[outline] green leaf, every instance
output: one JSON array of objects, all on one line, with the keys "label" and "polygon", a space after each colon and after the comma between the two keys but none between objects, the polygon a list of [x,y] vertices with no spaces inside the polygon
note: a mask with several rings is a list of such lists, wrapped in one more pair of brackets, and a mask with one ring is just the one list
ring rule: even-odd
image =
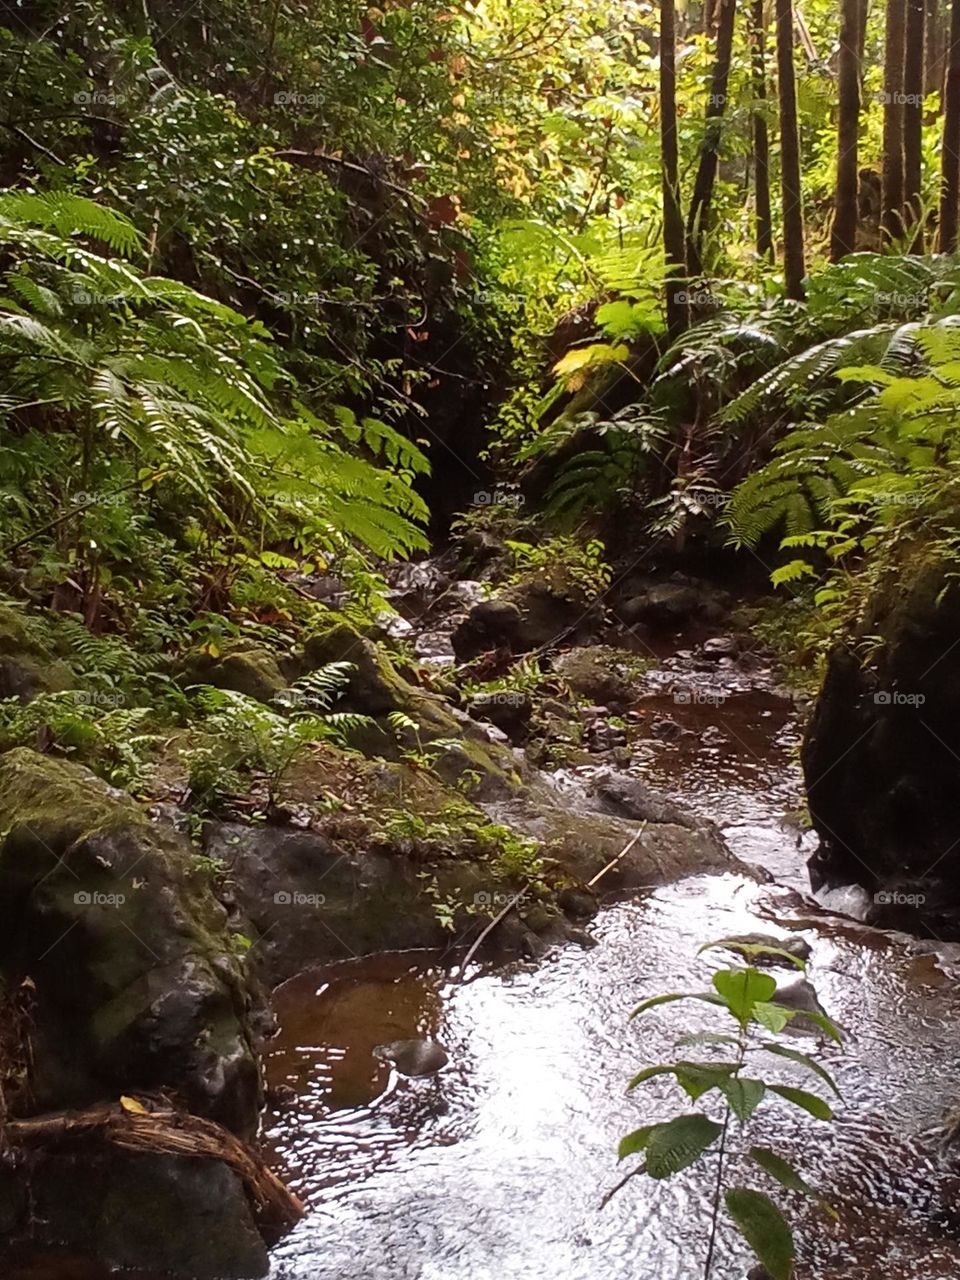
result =
[{"label": "green leaf", "polygon": [[647,1145],[646,1173],[656,1179],[667,1178],[692,1165],[722,1133],[722,1125],[711,1120],[701,1112],[680,1116],[655,1128]]},{"label": "green leaf", "polygon": [[790,1086],[770,1084],[769,1088],[789,1102],[819,1119],[826,1120],[832,1118],[833,1112],[829,1104],[818,1096],[807,1091]]},{"label": "green leaf", "polygon": [[838,1097],[842,1096],[832,1074],[810,1056],[796,1050],[777,1044],[764,1042],[760,1047],[766,1051],[801,1065],[821,1078]]},{"label": "green leaf", "polygon": [[624,1136],[620,1141],[618,1148],[618,1158],[622,1160],[627,1157],[645,1150],[652,1134],[658,1125],[647,1125],[639,1128]]},{"label": "green leaf", "polygon": [[676,1064],[676,1077],[679,1084],[693,1101],[715,1088],[724,1088],[724,1084],[737,1069],[737,1064],[716,1064],[685,1062]]},{"label": "green leaf", "polygon": [[786,1189],[799,1192],[812,1198],[818,1198],[817,1192],[807,1183],[789,1162],[767,1148],[755,1146],[750,1148],[749,1155],[759,1166]]},{"label": "green leaf", "polygon": [[714,1004],[721,1003],[712,993],[706,992],[699,993],[668,993],[648,998],[641,1002],[630,1014],[631,1019],[652,1008],[672,1002],[688,999],[694,999]]},{"label": "green leaf", "polygon": [[825,1014],[811,1010],[805,1009],[798,1013],[800,1021],[809,1020],[822,1029],[832,1039],[838,1044],[842,1043],[842,1035],[838,1026]]},{"label": "green leaf", "polygon": [[771,1032],[776,1034],[783,1030],[790,1020],[796,1015],[796,1011],[774,1003],[761,1001],[755,1004],[753,1012],[754,1019],[762,1026]]},{"label": "green leaf", "polygon": [[721,1081],[718,1086],[741,1124],[747,1121],[759,1105],[766,1093],[766,1084],[761,1080],[749,1078],[735,1078]]},{"label": "green leaf", "polygon": [[674,1040],[674,1047],[685,1047],[707,1045],[730,1045],[735,1046],[740,1043],[735,1036],[708,1031],[688,1032]]},{"label": "green leaf", "polygon": [[751,967],[740,970],[721,970],[713,975],[713,984],[716,990],[735,1018],[745,1027],[752,1015],[755,1003],[769,1001],[776,991],[776,981],[770,976],[762,973]]},{"label": "green leaf", "polygon": [[743,1187],[734,1187],[725,1191],[725,1203],[731,1218],[761,1263],[775,1280],[792,1280],[795,1254],[792,1232],[777,1206],[763,1193]]}]

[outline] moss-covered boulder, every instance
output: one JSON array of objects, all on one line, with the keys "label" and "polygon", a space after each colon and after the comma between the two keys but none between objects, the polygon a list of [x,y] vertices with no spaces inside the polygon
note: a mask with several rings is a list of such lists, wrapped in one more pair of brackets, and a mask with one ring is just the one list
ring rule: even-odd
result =
[{"label": "moss-covered boulder", "polygon": [[445,779],[454,781],[468,771],[477,775],[479,786],[488,794],[513,791],[519,783],[513,753],[440,694],[414,684],[402,676],[383,647],[360,634],[345,618],[331,611],[327,625],[318,628],[305,641],[295,674],[306,674],[334,662],[349,662],[354,668],[336,709],[355,712],[371,717],[375,724],[351,734],[351,743],[368,755],[397,761],[406,753],[421,753],[439,743],[443,749],[430,752],[434,768]]},{"label": "moss-covered boulder", "polygon": [[184,686],[204,684],[246,695],[266,704],[271,703],[288,685],[277,658],[269,649],[240,641],[227,646],[216,657],[205,651],[195,651],[185,656],[182,664],[179,679]]},{"label": "moss-covered boulder", "polygon": [[171,829],[152,824],[133,800],[113,790],[85,768],[22,748],[0,756],[0,970],[17,982],[30,977],[36,990],[33,1070],[29,1084],[33,1105],[39,1110],[80,1105],[133,1090],[169,1089],[196,1113],[208,1115],[245,1136],[256,1130],[261,1089],[250,1021],[257,1001],[226,927],[226,916],[188,843]]},{"label": "moss-covered boulder", "polygon": [[11,606],[0,605],[0,698],[16,697],[26,701],[40,692],[56,692],[71,688],[74,682],[70,667],[56,655],[41,637],[39,628],[32,627],[23,612]]}]

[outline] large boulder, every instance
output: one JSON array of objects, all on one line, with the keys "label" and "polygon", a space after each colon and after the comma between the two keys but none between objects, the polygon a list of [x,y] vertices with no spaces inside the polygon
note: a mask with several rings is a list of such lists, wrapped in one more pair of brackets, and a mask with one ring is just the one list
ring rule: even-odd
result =
[{"label": "large boulder", "polygon": [[562,644],[585,643],[595,636],[603,622],[603,608],[599,599],[591,598],[581,587],[534,578],[509,587],[499,595],[475,605],[453,633],[453,647],[458,660],[467,661],[490,649],[505,648],[517,654],[555,648]]},{"label": "large boulder", "polygon": [[0,1169],[0,1234],[39,1250],[62,1249],[94,1259],[110,1270],[149,1269],[180,1280],[255,1280],[269,1271],[268,1254],[238,1175],[218,1160],[136,1153],[86,1144],[82,1150],[32,1154],[28,1181],[22,1170]]},{"label": "large boulder", "polygon": [[[956,803],[960,773],[960,589],[945,567],[924,563],[898,572],[895,581],[877,596],[849,645],[838,645],[830,655],[823,684],[803,746],[803,763],[812,821],[821,841],[810,867],[815,885],[859,883],[875,895],[874,920],[900,924],[899,907],[927,906],[927,918],[956,937],[960,928],[960,811]],[[863,662],[858,655],[868,638],[872,637],[870,659]]]},{"label": "large boulder", "polygon": [[180,675],[181,683],[185,685],[208,684],[220,689],[236,692],[253,698],[266,704],[271,704],[288,685],[276,655],[262,646],[241,641],[226,645],[221,653],[215,656],[204,650],[193,651],[183,659]]},{"label": "large boulder", "polygon": [[621,600],[615,611],[617,618],[629,626],[640,623],[656,630],[677,630],[696,622],[716,623],[722,621],[729,611],[730,599],[727,594],[707,583],[678,574],[666,581],[639,581],[625,584],[621,592]]},{"label": "large boulder", "polygon": [[226,917],[189,843],[171,829],[152,824],[136,804],[80,766],[21,748],[0,756],[0,971],[17,984],[28,977],[35,988],[32,1072],[28,1087],[35,1110],[79,1106],[134,1090],[168,1089],[196,1114],[207,1115],[242,1135],[252,1135],[258,1120],[260,1085],[252,1025],[257,999],[226,927]]},{"label": "large boulder", "polygon": [[335,662],[348,662],[352,667],[344,694],[336,703],[336,710],[354,712],[370,717],[373,723],[350,734],[350,743],[367,755],[395,760],[410,752],[421,754],[436,742],[444,748],[436,756],[432,767],[446,780],[454,781],[468,771],[479,778],[477,794],[509,792],[518,784],[513,756],[507,747],[495,741],[465,712],[453,706],[440,694],[412,683],[400,674],[384,647],[361,635],[347,620],[334,613],[304,643],[302,654],[292,658],[287,670],[298,677]]}]

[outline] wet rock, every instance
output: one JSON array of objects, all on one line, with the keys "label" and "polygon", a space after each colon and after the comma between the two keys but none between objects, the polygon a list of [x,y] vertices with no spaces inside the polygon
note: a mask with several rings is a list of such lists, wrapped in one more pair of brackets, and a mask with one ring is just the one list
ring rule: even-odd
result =
[{"label": "wet rock", "polygon": [[692,731],[687,729],[671,717],[658,717],[651,722],[650,729],[650,735],[664,741],[673,742],[692,735]]},{"label": "wet rock", "polygon": [[473,607],[454,632],[452,638],[453,649],[459,661],[467,661],[489,650],[503,647],[513,652],[520,652],[521,613],[517,604],[506,598],[483,599]]},{"label": "wet rock", "polygon": [[627,739],[625,730],[602,719],[597,719],[585,727],[585,740],[590,751],[596,753],[610,751],[625,744]]},{"label": "wet rock", "polygon": [[740,650],[740,642],[737,636],[728,635],[712,637],[706,640],[700,648],[700,653],[704,658],[717,661],[723,658],[731,658],[736,657]]},{"label": "wet rock", "polygon": [[[960,750],[960,589],[945,566],[925,564],[903,569],[873,601],[857,632],[881,638],[868,668],[862,665],[852,647],[839,646],[833,651],[801,753],[812,821],[821,841],[810,865],[814,887],[859,883],[873,896],[909,880],[929,899],[921,906],[941,937],[960,937],[960,808],[956,805]],[[936,903],[937,920],[928,913]]]},{"label": "wet rock", "polygon": [[574,692],[606,706],[620,707],[636,698],[635,690],[624,663],[625,653],[609,646],[595,645],[570,650],[553,659],[553,667]]},{"label": "wet rock", "polygon": [[[557,861],[585,885],[618,855],[638,831],[636,823],[608,813],[559,807],[555,791],[544,785],[496,806],[494,817],[543,842]],[[635,889],[668,883],[686,876],[712,870],[734,871],[755,878],[755,871],[741,863],[730,852],[720,835],[709,824],[694,830],[674,823],[650,823],[628,855],[598,883],[596,893]]]},{"label": "wet rock", "polygon": [[670,823],[693,830],[710,826],[706,820],[700,818],[647,785],[640,779],[627,774],[610,771],[600,775],[591,782],[591,789],[598,798],[604,811],[621,817],[658,823]]},{"label": "wet rock", "polygon": [[588,641],[602,621],[602,608],[598,602],[589,600],[579,590],[563,591],[537,579],[511,587],[498,597],[483,601],[474,607],[453,634],[454,649],[459,660],[466,661],[492,649],[503,647],[515,653],[545,650],[566,643]]},{"label": "wet rock", "polygon": [[214,657],[207,653],[198,651],[187,655],[182,664],[179,676],[180,682],[185,686],[205,684],[242,694],[267,704],[272,703],[287,687],[288,683],[282,672],[276,655],[269,650],[261,647],[241,642],[227,646],[221,655]]},{"label": "wet rock", "polygon": [[224,910],[211,892],[209,879],[198,871],[190,844],[167,827],[151,824],[136,804],[78,765],[17,748],[0,757],[0,970],[11,975],[30,975],[37,989],[31,1092],[37,1109],[79,1106],[122,1092],[168,1088],[197,1113],[208,1115],[245,1136],[256,1129],[261,1094],[250,1019],[258,993],[231,944]]},{"label": "wet rock", "polygon": [[[803,937],[792,937],[780,939],[772,935],[751,933],[742,935],[734,935],[726,940],[732,943],[736,942],[749,946],[770,947],[788,954],[805,963],[811,957],[812,949]],[[765,955],[761,953],[750,957],[749,963],[757,967],[776,967],[782,965],[789,965],[789,961],[775,954]]]},{"label": "wet rock", "polygon": [[[28,1173],[16,1171],[12,1178],[0,1171],[0,1223],[7,1223],[10,1235],[39,1247],[64,1249],[96,1259],[101,1266],[121,1270],[146,1266],[178,1280],[256,1280],[269,1272],[268,1256],[240,1180],[227,1166],[215,1160],[87,1149],[80,1152],[54,1152],[32,1162]],[[29,1209],[24,1194],[29,1186]]]},{"label": "wet rock", "polygon": [[589,890],[572,887],[562,889],[558,896],[558,903],[566,913],[577,919],[588,919],[595,915],[599,905],[597,899]]},{"label": "wet rock", "polygon": [[729,597],[707,584],[684,578],[645,586],[636,594],[624,600],[617,609],[618,616],[627,624],[644,623],[655,629],[678,629],[696,620],[713,622],[723,620],[729,608]]},{"label": "wet rock", "polygon": [[530,720],[532,712],[532,701],[528,693],[504,691],[506,692],[480,694],[473,697],[468,706],[469,714],[476,719],[488,721],[502,731],[513,743],[520,744],[525,740],[529,733]]},{"label": "wet rock", "polygon": [[428,1039],[399,1040],[376,1046],[373,1051],[374,1055],[384,1061],[391,1062],[401,1074],[412,1077],[420,1077],[435,1074],[448,1064],[449,1056],[437,1041]]}]

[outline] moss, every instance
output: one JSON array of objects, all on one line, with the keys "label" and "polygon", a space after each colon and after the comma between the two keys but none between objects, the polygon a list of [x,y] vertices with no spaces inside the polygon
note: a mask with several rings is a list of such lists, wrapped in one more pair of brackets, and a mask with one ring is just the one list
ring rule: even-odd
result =
[{"label": "moss", "polygon": [[57,692],[71,688],[74,683],[73,673],[67,663],[59,659],[40,637],[40,627],[30,625],[30,620],[22,611],[7,605],[0,605],[0,697],[17,697],[26,700],[40,692]]},{"label": "moss", "polygon": [[182,685],[208,684],[220,689],[233,691],[253,698],[265,704],[270,703],[288,686],[276,657],[269,649],[243,644],[229,647],[217,658],[205,652],[197,651],[187,655],[183,662],[180,678]]}]

